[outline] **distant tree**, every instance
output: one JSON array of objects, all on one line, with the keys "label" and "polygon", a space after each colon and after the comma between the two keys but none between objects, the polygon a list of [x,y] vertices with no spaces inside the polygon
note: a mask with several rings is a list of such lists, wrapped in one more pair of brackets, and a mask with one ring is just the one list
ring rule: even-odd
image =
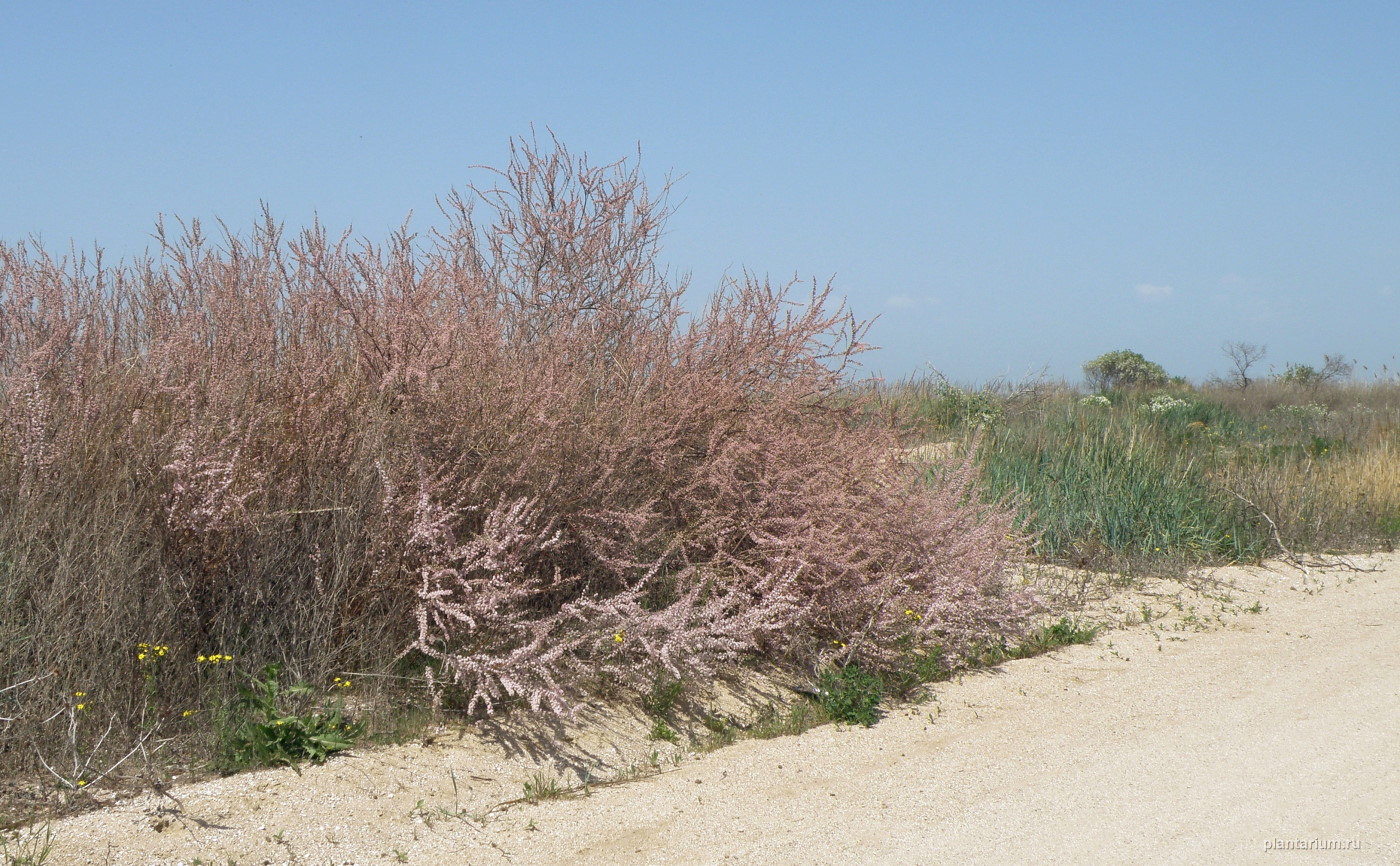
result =
[{"label": "distant tree", "polygon": [[1287,384],[1309,387],[1314,387],[1321,383],[1320,373],[1315,367],[1305,364],[1290,363],[1286,365],[1284,373],[1279,377],[1280,381]]},{"label": "distant tree", "polygon": [[1242,390],[1247,390],[1252,381],[1249,375],[1250,370],[1267,355],[1267,346],[1243,342],[1227,342],[1222,347],[1222,351],[1230,361],[1232,368],[1227,375],[1227,381]]},{"label": "distant tree", "polygon": [[1088,385],[1095,390],[1103,390],[1130,387],[1148,387],[1165,385],[1169,381],[1167,373],[1161,365],[1149,361],[1139,353],[1125,350],[1106,353],[1084,364],[1083,368]]},{"label": "distant tree", "polygon": [[1325,354],[1323,367],[1319,374],[1324,382],[1333,382],[1350,378],[1354,369],[1355,364],[1346,360],[1342,354]]},{"label": "distant tree", "polygon": [[1348,378],[1353,373],[1354,363],[1346,361],[1342,354],[1324,354],[1324,363],[1321,369],[1305,364],[1287,364],[1284,373],[1279,377],[1282,382],[1311,388]]}]

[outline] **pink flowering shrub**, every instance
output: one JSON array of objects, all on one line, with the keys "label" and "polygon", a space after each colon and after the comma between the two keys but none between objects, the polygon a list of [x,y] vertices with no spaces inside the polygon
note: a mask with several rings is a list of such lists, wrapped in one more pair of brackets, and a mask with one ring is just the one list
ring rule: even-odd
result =
[{"label": "pink flowering shrub", "polygon": [[[446,227],[425,238],[403,230],[381,245],[331,237],[319,224],[288,240],[270,216],[246,239],[230,234],[211,244],[196,221],[175,238],[159,227],[160,257],[119,265],[57,259],[28,244],[0,245],[0,546],[14,587],[3,614],[9,671],[62,666],[75,641],[92,655],[158,628],[163,642],[289,661],[311,670],[416,665],[436,693],[489,713],[511,698],[561,713],[602,680],[643,690],[658,678],[700,678],[753,653],[808,667],[835,660],[897,668],[912,648],[941,648],[948,656],[1021,631],[1034,601],[1004,582],[1019,543],[1007,509],[977,505],[971,464],[949,467],[936,487],[891,457],[896,434],[838,399],[865,329],[822,287],[777,286],[745,274],[691,316],[654,257],[668,210],[631,167],[592,167],[557,145],[548,153],[521,146],[495,186],[445,200]],[[22,630],[69,630],[68,642],[18,639]]]}]

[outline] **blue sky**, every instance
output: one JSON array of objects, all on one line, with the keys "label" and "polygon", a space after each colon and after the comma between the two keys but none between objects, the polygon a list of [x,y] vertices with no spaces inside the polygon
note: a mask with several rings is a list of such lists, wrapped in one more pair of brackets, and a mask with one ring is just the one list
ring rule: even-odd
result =
[{"label": "blue sky", "polygon": [[859,317],[876,317],[866,369],[894,377],[931,365],[963,383],[1038,371],[1077,381],[1083,360],[1129,347],[1192,379],[1225,369],[1219,345],[1234,339],[1268,344],[1275,367],[1341,352],[1379,373],[1400,351],[1400,2],[1004,3],[642,2],[516,3],[340,2],[7,3],[0,42],[0,240],[38,236],[52,249],[100,244],[114,257],[142,252],[158,213],[250,225],[263,199],[290,228],[312,219],[379,239],[413,211],[420,231],[438,222],[435,197],[485,177],[471,165],[505,163],[510,138],[548,127],[572,150],[604,163],[642,151],[642,169],[656,186],[671,172],[679,177],[662,258],[702,296],[744,268],[776,278],[831,279]]}]

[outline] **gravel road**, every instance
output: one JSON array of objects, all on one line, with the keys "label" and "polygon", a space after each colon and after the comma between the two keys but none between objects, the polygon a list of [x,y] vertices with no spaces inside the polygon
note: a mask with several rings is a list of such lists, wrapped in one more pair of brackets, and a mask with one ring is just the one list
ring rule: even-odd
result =
[{"label": "gravel road", "polygon": [[[80,864],[415,864],[1052,864],[1397,864],[1400,854],[1400,554],[1356,559],[1371,570],[1224,569],[1204,595],[1158,590],[1114,597],[1101,607],[1138,622],[1103,634],[1096,642],[941,684],[927,703],[892,710],[874,729],[820,728],[801,736],[745,742],[708,754],[659,754],[660,775],[570,798],[510,806],[480,821],[488,804],[515,796],[549,746],[500,732],[429,745],[367,751],[305,772],[267,771],[178,788],[179,801],[139,798],[57,824],[59,847],[51,863]],[[651,750],[630,721],[568,734],[571,765],[590,755],[598,766],[617,766]]]}]

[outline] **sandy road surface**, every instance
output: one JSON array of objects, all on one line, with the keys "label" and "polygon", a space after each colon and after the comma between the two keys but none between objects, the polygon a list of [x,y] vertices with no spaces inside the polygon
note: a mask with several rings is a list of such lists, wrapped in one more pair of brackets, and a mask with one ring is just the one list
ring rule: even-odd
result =
[{"label": "sandy road surface", "polygon": [[[181,789],[182,809],[173,814],[151,801],[130,802],[62,823],[56,863],[184,863],[429,864],[525,863],[1104,864],[1400,864],[1400,554],[1365,560],[1380,570],[1367,572],[1231,569],[1217,574],[1232,583],[1231,604],[1172,607],[1167,598],[1146,598],[1155,623],[1109,632],[1096,642],[938,686],[935,701],[893,712],[872,730],[825,727],[799,737],[744,742],[705,756],[687,757],[662,776],[593,791],[589,797],[514,806],[484,823],[447,815],[472,798],[519,794],[521,762],[470,743],[443,749],[395,749],[332,762],[298,777],[287,771],[252,774]],[[459,791],[443,787],[444,766],[454,766]]]}]

